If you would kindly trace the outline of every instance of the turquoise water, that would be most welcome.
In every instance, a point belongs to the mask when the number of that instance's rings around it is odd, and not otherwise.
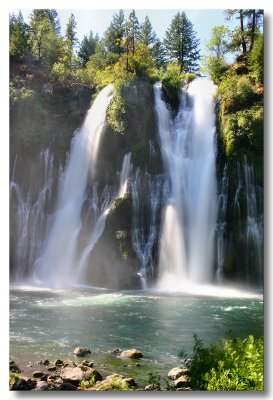
[[[115,372],[124,366],[124,361],[109,354],[109,350],[116,348],[124,350],[136,347],[143,351],[144,357],[141,363],[163,373],[180,363],[177,354],[182,348],[190,354],[193,343],[193,333],[197,333],[207,344],[225,335],[230,330],[242,338],[251,333],[258,336],[263,334],[263,303],[261,295],[228,293],[227,297],[170,293],[160,293],[152,291],[116,292],[87,288],[83,288],[59,291],[24,289],[13,288],[10,293],[10,354],[20,365],[46,358],[53,360],[57,358],[73,359],[73,349],[78,345],[90,348],[92,352],[91,358],[102,364],[107,364],[110,369],[116,368]]]

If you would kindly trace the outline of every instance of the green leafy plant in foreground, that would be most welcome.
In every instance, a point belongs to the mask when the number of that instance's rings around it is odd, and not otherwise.
[[[179,352],[179,356],[183,359],[184,363],[189,370],[190,385],[193,390],[228,391],[253,390],[264,390],[263,354],[264,344],[263,338],[255,339],[253,335],[250,335],[244,340],[235,337],[218,341],[207,347],[205,347],[202,340],[196,335],[194,335],[194,344],[192,357],[188,358],[184,351]]]

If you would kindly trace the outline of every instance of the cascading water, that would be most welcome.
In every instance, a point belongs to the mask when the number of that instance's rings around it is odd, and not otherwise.
[[[142,286],[147,287],[147,280],[152,280],[153,276],[153,252],[158,239],[158,228],[157,224],[162,200],[162,192],[163,180],[161,175],[157,175],[152,179],[151,175],[146,172],[142,174],[140,169],[138,168],[131,180],[131,189],[133,213],[132,224],[132,245],[137,257],[139,264],[139,274],[142,280]]]
[[[211,81],[198,79],[189,85],[187,91],[182,93],[179,111],[174,121],[163,99],[160,84],[154,85],[156,112],[157,112],[161,150],[170,187],[168,199],[164,209],[160,243],[158,286],[163,289],[178,289],[189,281],[193,283],[207,283],[211,281],[213,272],[213,249],[216,212],[215,143],[215,126],[214,99],[215,87]]]
[[[15,244],[14,246],[15,250],[12,256],[13,268],[14,272],[13,280],[18,282],[33,274],[29,268],[34,262],[42,248],[45,239],[47,226],[47,220],[49,205],[52,201],[54,184],[53,161],[53,154],[47,149],[40,153],[38,160],[39,179],[29,188],[25,189],[23,185],[16,181],[16,172],[17,156],[15,160],[10,187],[11,215],[11,224],[12,238]]]
[[[75,273],[78,247],[78,238],[82,225],[81,213],[83,204],[85,199],[85,195],[89,173],[94,178],[97,155],[100,139],[105,123],[106,110],[112,98],[112,85],[108,85],[99,94],[96,98],[90,110],[82,127],[73,139],[69,160],[62,179],[62,183],[59,192],[57,206],[52,226],[49,233],[45,249],[42,255],[35,263],[35,269],[38,280],[51,286],[71,286],[75,281],[74,275]]]
[[[119,179],[119,189],[117,195],[111,198],[109,202],[105,204],[102,212],[98,218],[92,231],[89,243],[82,253],[78,262],[77,263],[77,277],[76,281],[83,281],[86,273],[86,269],[88,266],[88,259],[94,247],[98,241],[102,234],[104,230],[107,216],[117,197],[118,198],[123,198],[127,192],[127,188],[131,167],[131,153],[127,153],[124,157],[121,171]]]

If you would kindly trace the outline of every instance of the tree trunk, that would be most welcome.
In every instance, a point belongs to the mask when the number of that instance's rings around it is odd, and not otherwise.
[[[244,28],[243,15],[243,11],[244,10],[240,9],[240,21],[241,37],[241,43],[243,51],[243,54],[246,54],[247,51],[245,38],[244,33]]]
[[[252,51],[254,44],[255,38],[256,22],[256,12],[254,8],[252,18],[251,36],[251,41],[249,49],[249,52]]]

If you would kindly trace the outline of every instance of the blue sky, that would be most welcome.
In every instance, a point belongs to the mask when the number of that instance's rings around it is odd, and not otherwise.
[[[211,31],[213,27],[218,25],[227,24],[232,28],[233,26],[239,22],[235,21],[227,22],[224,16],[224,9],[136,9],[136,14],[141,24],[144,20],[147,14],[158,37],[162,40],[165,35],[165,33],[170,24],[172,19],[178,11],[185,11],[188,17],[193,24],[198,37],[200,40],[201,54],[206,53],[205,44],[211,37]],[[80,41],[82,40],[83,36],[88,34],[90,30],[102,36],[109,25],[112,19],[114,13],[118,12],[118,9],[105,9],[101,10],[89,9],[57,9],[60,19],[62,29],[62,33],[64,33],[67,22],[72,12],[74,14],[77,22],[77,36]],[[31,11],[31,9],[22,9],[25,20],[27,21]],[[127,18],[131,10],[132,9],[125,9],[125,15]]]

